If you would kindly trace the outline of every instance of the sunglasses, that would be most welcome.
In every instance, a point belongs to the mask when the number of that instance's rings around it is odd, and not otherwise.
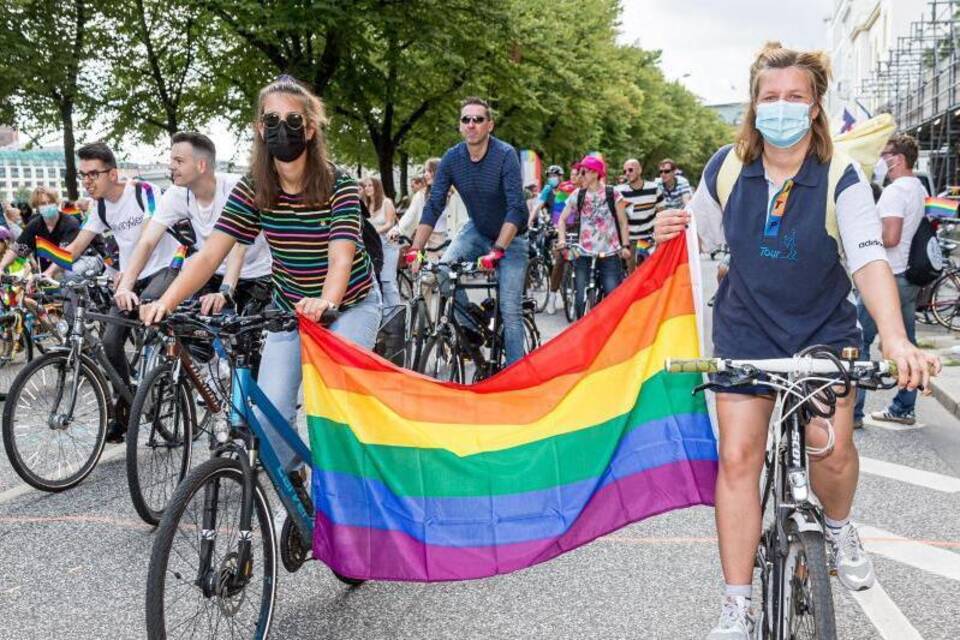
[[[293,130],[300,130],[304,125],[304,117],[302,114],[295,112],[288,113],[284,118],[278,112],[269,112],[261,115],[261,123],[267,128],[271,129],[278,126],[284,121],[288,127]]]
[[[673,173],[673,169],[660,169],[659,172],[661,175]]]
[[[460,123],[466,125],[471,124],[480,124],[484,123],[488,119],[484,116],[465,116],[460,116]]]
[[[109,173],[112,169],[107,169],[105,170],[96,170],[88,172],[78,171],[77,176],[82,181],[93,181],[99,178],[100,175]]]

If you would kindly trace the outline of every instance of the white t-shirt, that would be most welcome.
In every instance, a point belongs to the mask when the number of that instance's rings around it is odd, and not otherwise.
[[[104,198],[106,226],[102,223],[98,214],[98,204],[94,203],[83,229],[101,235],[110,229],[117,242],[120,261],[120,270],[130,263],[130,258],[140,237],[143,224],[150,214],[147,188],[151,189],[155,197],[161,193],[156,186],[143,183],[142,198],[146,213],[138,205],[135,192],[135,181],[129,180],[126,184],[121,198],[115,203]],[[179,245],[171,236],[165,234],[151,255],[137,279],[144,279],[169,266]]]
[[[217,175],[214,201],[207,207],[201,207],[195,195],[185,187],[171,186],[162,196],[154,220],[168,228],[181,219],[189,219],[196,233],[196,246],[198,251],[213,231],[232,190],[239,178]],[[247,248],[240,276],[241,279],[249,279],[272,275],[272,261],[270,251],[263,234],[259,233],[253,244]],[[216,274],[223,275],[226,270],[226,260],[218,268]]]
[[[911,243],[924,214],[926,191],[921,181],[914,176],[904,176],[895,180],[884,189],[877,205],[877,211],[881,219],[888,217],[898,217],[903,219],[901,238],[897,246],[885,249],[893,274],[899,274],[907,271]]]

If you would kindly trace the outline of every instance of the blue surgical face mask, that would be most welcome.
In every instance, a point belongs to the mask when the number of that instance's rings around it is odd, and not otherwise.
[[[45,205],[41,205],[38,209],[41,216],[46,220],[51,220],[56,218],[58,214],[58,209],[57,205],[53,204],[47,204]]]
[[[548,178],[548,184],[549,184],[554,187],[558,186],[560,182],[560,178],[555,176],[552,176]]]
[[[791,147],[801,140],[810,129],[810,113],[811,105],[802,103],[779,100],[775,102],[765,102],[757,105],[755,124],[765,140],[778,148],[787,148]]]

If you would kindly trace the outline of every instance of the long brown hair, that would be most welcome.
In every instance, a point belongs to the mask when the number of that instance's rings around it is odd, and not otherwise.
[[[830,58],[822,51],[801,52],[783,47],[780,42],[768,42],[758,54],[750,69],[750,101],[737,136],[736,150],[742,161],[746,164],[753,162],[763,154],[763,138],[755,126],[756,112],[762,72],[769,69],[780,69],[795,67],[806,71],[810,79],[814,97],[814,107],[818,107],[818,114],[811,124],[812,139],[809,153],[815,153],[822,164],[829,162],[833,154],[833,149],[828,120],[823,101],[831,75]]]
[[[424,172],[429,171],[432,173],[435,180],[437,171],[441,162],[441,158],[437,157],[431,157],[424,162]],[[432,189],[432,182],[428,182],[424,175],[424,195],[425,201],[429,200]]]
[[[368,177],[361,180],[360,185],[364,190],[361,193],[368,210],[373,216],[382,207],[385,196],[381,180],[376,177]],[[373,187],[373,195],[372,199],[368,198],[365,192],[365,187],[369,182]]]
[[[305,205],[323,206],[332,196],[335,175],[333,166],[329,159],[323,130],[328,122],[322,101],[306,88],[287,75],[264,87],[259,93],[256,103],[253,121],[254,129],[250,174],[254,185],[256,206],[262,210],[276,205],[280,189],[279,179],[273,159],[263,138],[256,129],[263,114],[263,106],[267,95],[279,93],[288,95],[299,103],[304,119],[304,127],[312,126],[316,130],[313,138],[307,141],[306,151],[307,155],[301,194]]]

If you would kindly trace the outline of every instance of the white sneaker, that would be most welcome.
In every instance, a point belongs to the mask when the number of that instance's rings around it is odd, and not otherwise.
[[[871,588],[875,583],[875,575],[872,561],[864,550],[857,531],[853,524],[849,522],[835,535],[830,527],[825,527],[826,535],[830,550],[829,562],[831,571],[849,591],[861,591]]]
[[[707,635],[707,640],[750,640],[753,631],[754,621],[753,614],[746,598],[742,597],[725,597],[718,625]]]
[[[546,307],[546,313],[551,315],[556,313],[556,304],[557,292],[549,292],[547,296]]]

